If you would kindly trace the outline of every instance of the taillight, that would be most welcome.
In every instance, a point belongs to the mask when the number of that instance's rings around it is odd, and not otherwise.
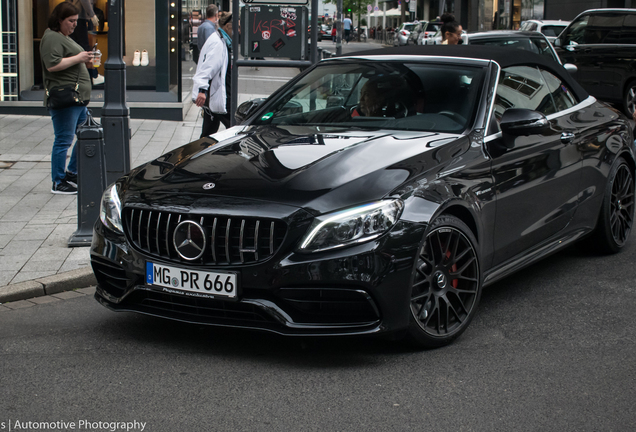
[[[407,34],[407,32],[403,30],[402,32],[401,30],[401,34],[404,36],[408,35]]]

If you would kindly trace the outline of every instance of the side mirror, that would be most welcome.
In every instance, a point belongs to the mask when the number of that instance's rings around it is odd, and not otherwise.
[[[554,46],[556,47],[560,47],[562,46],[562,42],[560,38],[558,36],[554,41]]]
[[[567,63],[563,65],[563,66],[570,75],[571,76],[576,80],[578,69],[579,68],[575,65],[570,63]]]
[[[235,113],[235,121],[237,125],[240,124],[256,112],[256,111],[266,100],[266,98],[260,98],[247,101],[239,105]]]
[[[505,111],[500,122],[500,126],[507,148],[514,148],[514,138],[518,136],[526,136],[535,134],[539,134],[548,129],[549,123],[546,117],[542,113],[528,109],[510,108]]]

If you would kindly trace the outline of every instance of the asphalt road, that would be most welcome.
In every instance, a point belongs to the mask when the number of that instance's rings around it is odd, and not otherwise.
[[[619,255],[600,257],[572,249],[556,255],[485,290],[478,315],[466,333],[450,347],[431,351],[413,351],[393,342],[369,338],[315,339],[282,338],[276,335],[184,324],[128,313],[113,313],[100,306],[90,295],[0,313],[0,428],[9,421],[146,421],[145,431],[426,431],[636,431],[636,365],[635,320],[636,238],[625,251]]]

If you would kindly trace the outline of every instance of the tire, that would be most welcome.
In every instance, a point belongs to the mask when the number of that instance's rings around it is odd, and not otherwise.
[[[634,218],[634,172],[623,158],[617,158],[612,167],[609,174],[601,209],[597,225],[588,245],[597,251],[606,254],[618,253],[625,245],[629,238]]]
[[[624,91],[623,102],[623,110],[626,115],[631,118],[636,108],[636,104],[633,103],[634,96],[636,96],[636,79],[629,82]]]
[[[443,215],[434,220],[429,226],[420,245],[411,280],[411,295],[409,305],[410,322],[407,334],[407,341],[419,348],[436,348],[449,344],[465,331],[475,314],[481,294],[481,280],[480,259],[476,240],[470,229],[458,218],[448,215]]]

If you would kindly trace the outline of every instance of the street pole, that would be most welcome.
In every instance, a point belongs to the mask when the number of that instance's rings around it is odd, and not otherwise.
[[[109,23],[108,46],[109,50],[108,57],[104,64],[105,74],[104,104],[102,110],[101,124],[104,130],[106,177],[106,183],[110,184],[125,174],[130,171],[130,143],[129,110],[126,104],[126,66],[123,60],[123,21],[122,17],[123,9],[122,0],[109,0]]]
[[[336,26],[337,24],[336,43],[336,55],[338,56],[342,55],[342,47],[343,25],[343,21],[344,17],[343,10],[343,0],[338,0],[337,5],[337,21]]]

